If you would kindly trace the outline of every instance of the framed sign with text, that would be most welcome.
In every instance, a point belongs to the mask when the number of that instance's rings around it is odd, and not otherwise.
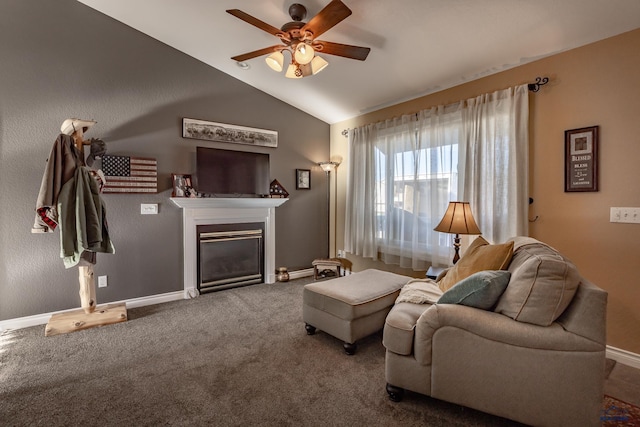
[[[598,126],[594,126],[584,128],[565,131],[565,192],[593,192],[598,191]]]

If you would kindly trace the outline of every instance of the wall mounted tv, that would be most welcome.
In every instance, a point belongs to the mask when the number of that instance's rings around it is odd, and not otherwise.
[[[196,190],[201,193],[217,196],[245,196],[264,197],[269,195],[270,179],[269,154],[229,150],[201,147],[197,147],[196,154]]]

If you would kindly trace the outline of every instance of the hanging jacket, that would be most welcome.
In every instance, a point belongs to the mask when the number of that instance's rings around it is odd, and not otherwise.
[[[57,205],[59,194],[63,186],[67,182],[75,175],[77,168],[83,166],[83,154],[77,149],[71,136],[63,134],[60,134],[55,141],[46,164],[36,204],[36,214],[34,224],[32,228],[32,233],[46,232],[50,232],[54,231],[58,224],[58,214]]]
[[[82,166],[77,168],[73,177],[65,183],[59,193],[57,207],[61,240],[61,254],[65,267],[69,268],[78,264],[81,259],[95,264],[95,252],[115,253],[115,249],[109,237],[105,206],[100,195],[100,189],[98,181],[94,177],[94,171],[86,167]]]

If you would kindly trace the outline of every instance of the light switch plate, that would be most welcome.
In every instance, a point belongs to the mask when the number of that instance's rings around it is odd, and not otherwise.
[[[640,208],[634,207],[610,207],[610,222],[627,223],[640,223]]]
[[[149,215],[149,214],[153,215],[158,214],[158,204],[141,204],[141,208],[140,213],[144,215]]]

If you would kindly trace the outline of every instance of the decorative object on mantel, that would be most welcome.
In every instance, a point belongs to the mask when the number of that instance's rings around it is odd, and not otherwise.
[[[599,126],[594,126],[570,130],[565,131],[565,192],[594,192],[598,191],[598,140]]]
[[[287,270],[287,267],[280,267],[276,269],[277,274],[275,279],[279,282],[288,282],[290,278],[289,274]]]
[[[193,139],[242,144],[270,147],[277,148],[278,136],[278,131],[260,129],[247,127],[186,118],[183,118],[183,126],[182,137]]]
[[[156,159],[150,158],[110,155],[104,155],[102,159],[102,169],[105,175],[106,182],[103,193],[126,193],[130,194],[149,193],[157,193],[157,163]]]
[[[270,197],[275,198],[286,198],[290,195],[289,194],[283,186],[279,183],[277,179],[274,179],[270,184]]]
[[[455,254],[453,260],[453,264],[456,264],[460,257],[459,255],[460,241],[459,235],[463,234],[467,235],[482,234],[478,227],[472,214],[469,202],[449,202],[448,207],[440,223],[433,230],[445,233],[455,234],[454,243]]]
[[[197,197],[197,193],[192,186],[192,179],[190,174],[172,174],[172,182],[173,186],[172,197],[187,197],[192,198]]]
[[[370,48],[341,44],[315,39],[353,13],[341,0],[333,0],[307,23],[301,21],[306,17],[307,11],[303,5],[295,3],[290,6],[289,11],[292,21],[285,24],[279,29],[268,24],[238,9],[227,10],[228,13],[258,28],[279,38],[282,44],[261,49],[232,57],[241,67],[246,65],[244,61],[263,55],[270,54],[266,59],[268,66],[276,72],[281,72],[284,67],[284,57],[283,52],[289,52],[291,59],[284,77],[295,79],[313,75],[318,73],[328,66],[328,62],[323,58],[317,55],[316,52],[364,61],[370,52]]]
[[[310,182],[311,174],[310,176],[311,171],[308,169],[296,169],[296,189],[310,189]]]

